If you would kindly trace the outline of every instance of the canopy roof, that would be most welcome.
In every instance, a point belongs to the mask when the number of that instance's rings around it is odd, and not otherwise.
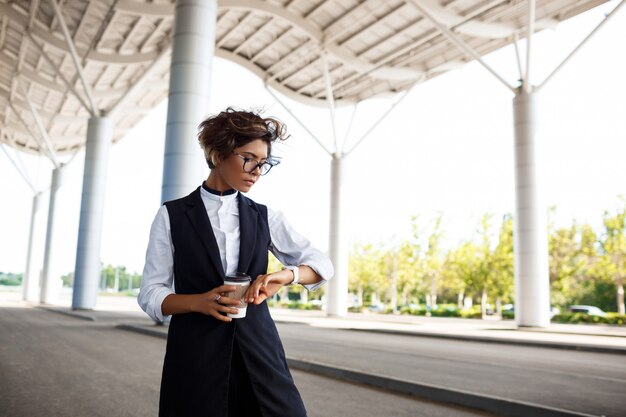
[[[524,37],[528,19],[528,2],[523,0],[261,0],[219,0],[215,55],[240,64],[260,77],[271,88],[293,99],[310,104],[325,104],[329,90],[337,103],[356,102],[379,95],[396,93],[474,59],[449,40],[433,22],[432,18],[457,35],[480,56],[512,43],[516,36]],[[162,0],[0,0],[0,141],[20,150],[36,153],[51,147],[56,154],[73,153],[85,143],[87,119],[98,112],[109,115],[113,120],[115,141],[119,140],[153,108],[167,96],[174,1]],[[536,0],[536,30],[544,29],[601,4],[605,0]]]

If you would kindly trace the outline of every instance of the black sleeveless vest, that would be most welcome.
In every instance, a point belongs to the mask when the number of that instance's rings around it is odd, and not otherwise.
[[[228,417],[228,391],[231,359],[234,342],[238,344],[263,417],[306,417],[306,411],[289,371],[281,341],[268,309],[267,302],[258,305],[248,304],[246,317],[228,323],[197,313],[174,315],[170,321],[160,394],[160,416],[181,416]],[[186,197],[165,203],[169,215],[174,253],[174,285],[177,294],[194,294],[206,292],[223,284],[224,273],[216,240],[201,197],[200,187]],[[240,249],[238,271],[248,273],[252,279],[267,272],[270,237],[266,207],[256,203],[238,193],[238,202],[240,225]]]

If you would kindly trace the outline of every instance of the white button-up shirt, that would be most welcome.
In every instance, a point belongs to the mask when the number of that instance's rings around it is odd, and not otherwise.
[[[173,271],[174,253],[175,249],[171,239],[169,216],[165,204],[159,209],[151,227],[140,293],[138,297],[138,302],[142,309],[155,321],[164,321],[161,307],[163,300],[169,295],[175,293],[175,279]],[[271,241],[270,250],[284,266],[307,265],[323,278],[316,284],[303,285],[310,291],[320,287],[333,276],[334,270],[329,258],[319,250],[312,246],[308,239],[297,233],[287,221],[281,212],[273,211],[268,206],[268,222]],[[240,235],[237,193],[223,196],[213,195],[201,187],[201,197],[207,212],[218,246],[223,269],[227,275],[237,272],[239,257],[239,243]]]

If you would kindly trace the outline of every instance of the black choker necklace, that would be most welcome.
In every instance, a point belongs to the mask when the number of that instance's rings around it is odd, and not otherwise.
[[[235,189],[230,189],[222,192],[211,188],[206,185],[204,181],[202,184],[202,188],[208,192],[212,194],[220,196],[231,195],[237,192]]]

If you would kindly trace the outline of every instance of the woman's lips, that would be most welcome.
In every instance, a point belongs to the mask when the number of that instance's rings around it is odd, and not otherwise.
[[[254,185],[255,181],[251,180],[244,180],[244,182],[250,186]]]

